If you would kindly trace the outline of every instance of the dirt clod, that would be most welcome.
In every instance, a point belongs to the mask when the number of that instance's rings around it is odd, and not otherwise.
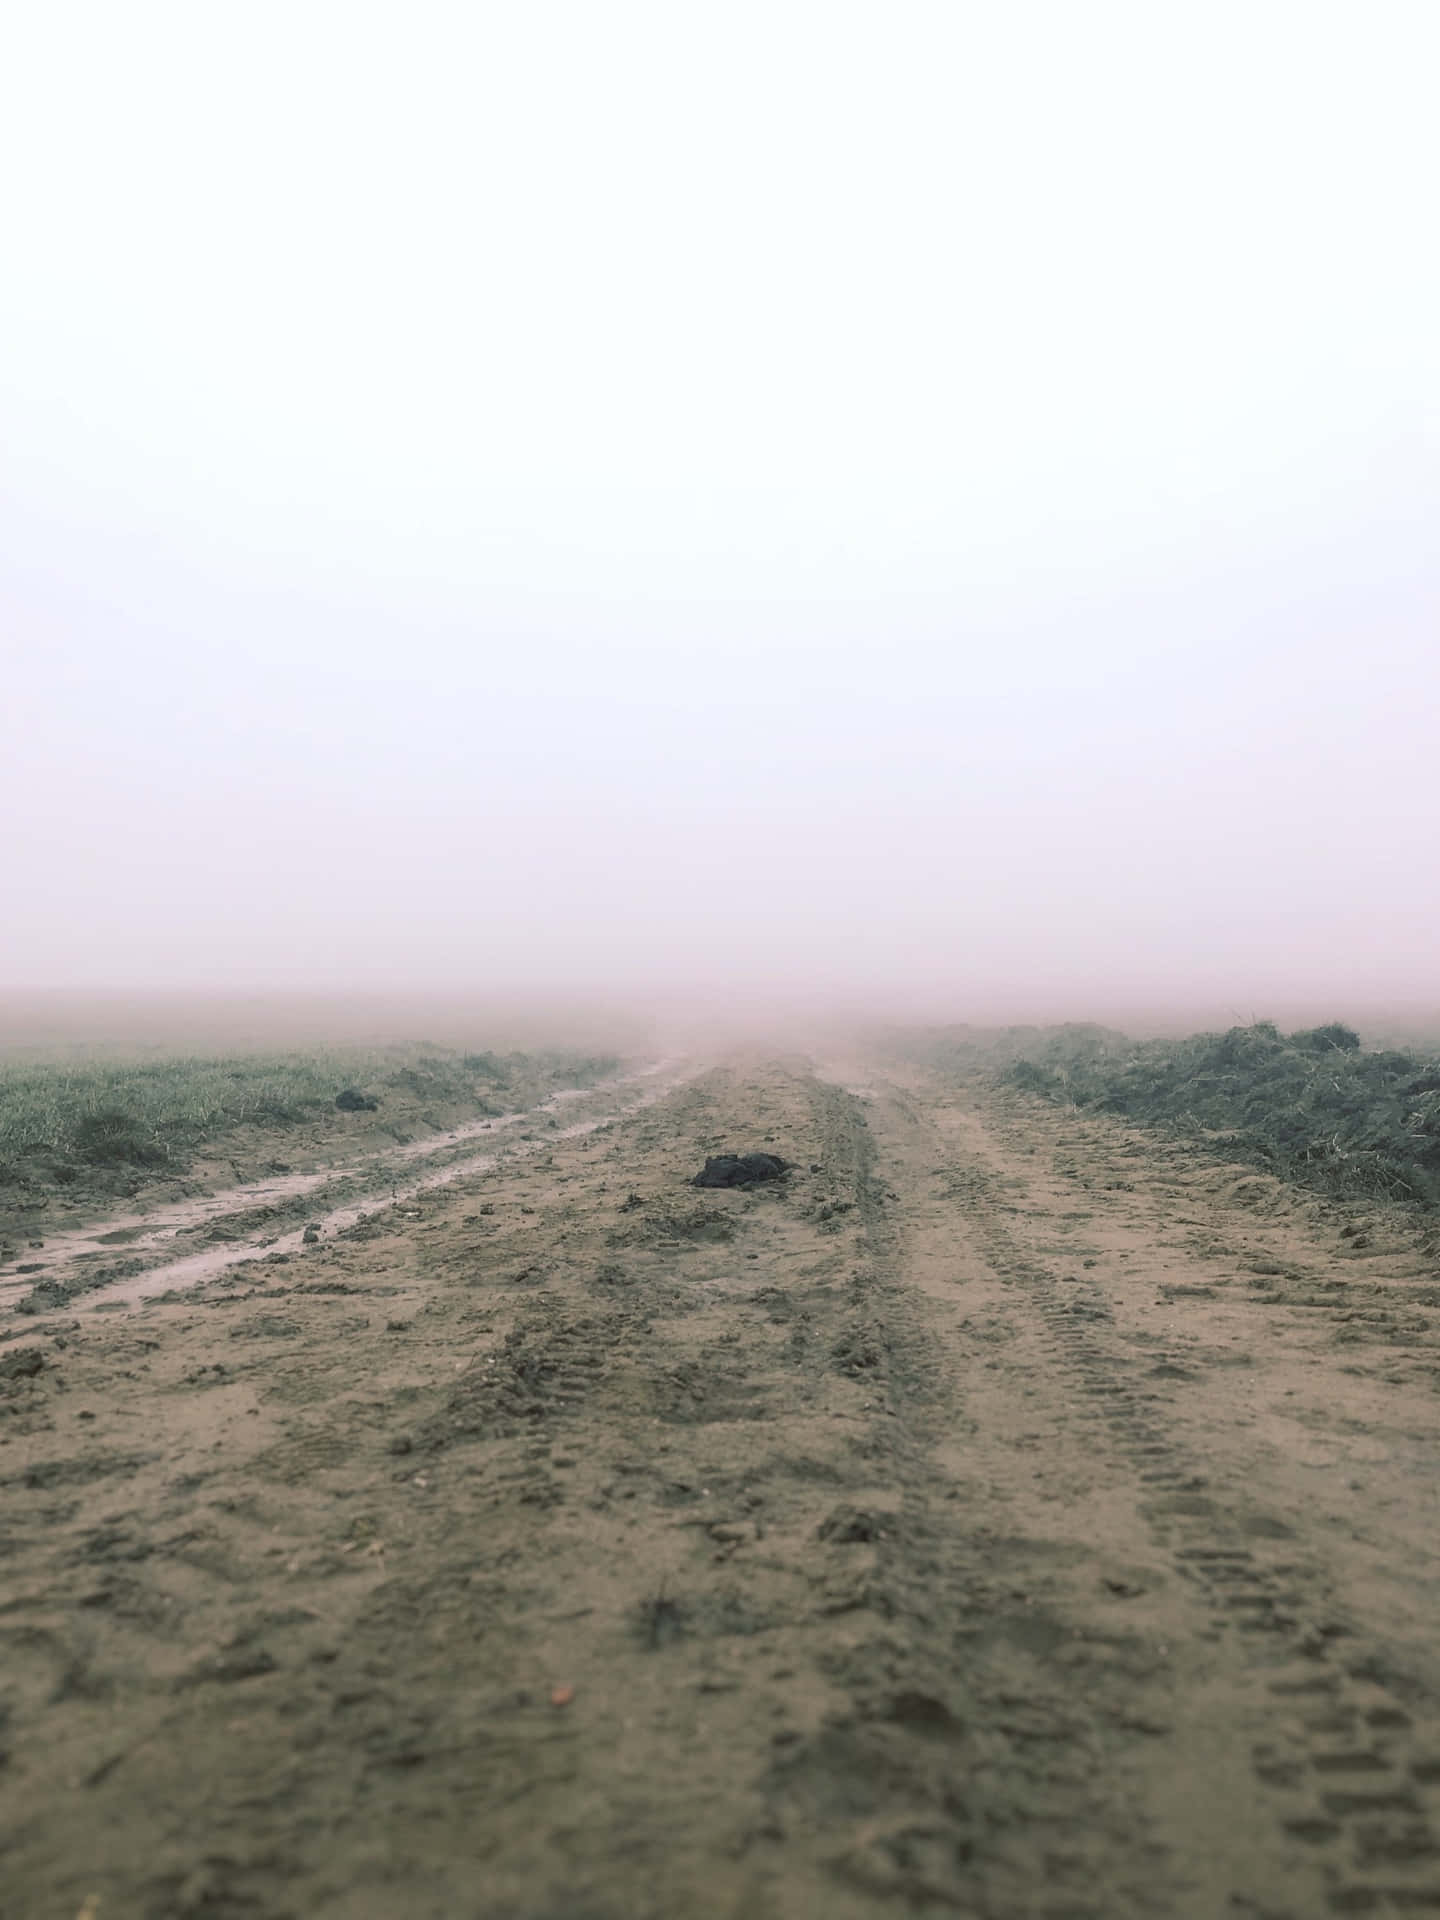
[[[13,1350],[0,1356],[0,1381],[31,1378],[39,1374],[47,1364],[42,1348],[28,1347]]]

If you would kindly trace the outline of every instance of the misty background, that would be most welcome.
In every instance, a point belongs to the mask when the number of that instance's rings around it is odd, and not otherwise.
[[[0,987],[709,996],[762,986],[772,998],[967,1018],[1301,1019],[1436,1011],[1440,894],[1439,271],[1433,237],[1440,15],[1416,4],[758,5],[76,5],[12,11],[0,37],[0,642],[4,655]]]

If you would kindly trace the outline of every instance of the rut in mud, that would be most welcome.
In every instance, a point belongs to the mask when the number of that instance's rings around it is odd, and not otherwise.
[[[273,1266],[235,1271],[121,1317],[39,1321],[28,1347],[0,1360],[0,1639],[7,1809],[0,1880],[25,1914],[195,1914],[583,1916],[1131,1916],[1440,1911],[1440,1673],[1431,1582],[1440,1288],[1414,1236],[1388,1222],[1355,1225],[1264,1180],[1092,1120],[895,1068],[745,1062],[709,1073],[594,1134],[550,1140]],[[707,1191],[689,1184],[709,1157],[752,1150],[791,1162],[784,1181]]]
[[[563,1088],[534,1107],[467,1123],[435,1135],[299,1173],[278,1173],[135,1214],[117,1215],[54,1235],[42,1244],[44,1260],[20,1263],[13,1275],[0,1274],[0,1310],[28,1314],[81,1301],[88,1307],[133,1303],[261,1258],[286,1259],[316,1238],[359,1229],[379,1207],[408,1205],[420,1195],[538,1150],[533,1141],[577,1137],[612,1123],[616,1115],[650,1103],[685,1073],[674,1061],[664,1060],[586,1088]],[[16,1326],[0,1323],[0,1349],[16,1336]],[[564,1113],[587,1115],[561,1125]],[[107,1256],[119,1247],[125,1250],[119,1261]],[[202,1251],[182,1252],[200,1241]]]

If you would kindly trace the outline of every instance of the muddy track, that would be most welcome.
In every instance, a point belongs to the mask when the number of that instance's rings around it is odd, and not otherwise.
[[[997,1920],[1439,1910],[1440,1676],[1428,1566],[1439,1358],[1419,1249],[1398,1227],[1325,1218],[1277,1188],[1112,1128],[895,1067],[750,1060],[715,1070],[593,1133],[551,1137],[281,1262],[235,1270],[123,1315],[41,1321],[0,1372],[1,1915],[120,1915],[485,1915],[491,1920],[967,1914]],[[766,1147],[796,1163],[783,1186],[710,1194],[688,1184],[707,1152]]]
[[[1067,1431],[1078,1433],[1097,1473],[1115,1480],[1135,1518],[1128,1527],[1111,1506],[1106,1545],[1143,1532],[1147,1551],[1163,1556],[1174,1583],[1165,1643],[1199,1655],[1171,1669],[1175,1728],[1187,1732],[1179,1786],[1191,1799],[1186,1852],[1202,1833],[1207,1757],[1248,1779],[1250,1861],[1238,1872],[1233,1825],[1213,1834],[1212,1892],[1233,1910],[1285,1913],[1440,1910],[1440,1841],[1435,1822],[1437,1706],[1432,1661],[1366,1628],[1372,1593],[1339,1579],[1315,1511],[1310,1532],[1295,1524],[1294,1474],[1276,1472],[1271,1506],[1264,1470],[1236,1471],[1233,1452],[1197,1403],[1178,1419],[1188,1387],[1199,1381],[1191,1336],[1168,1340],[1116,1310],[1115,1288],[1087,1280],[1074,1266],[1036,1258],[1032,1243],[1056,1224],[994,1132],[973,1126],[961,1133],[970,1151],[947,1156],[935,1170],[1041,1360],[1031,1387],[1051,1431],[1035,1436],[1051,1457],[1064,1454]],[[1214,1298],[1230,1276],[1202,1270],[1163,1289],[1164,1304]],[[1418,1640],[1432,1623],[1412,1592],[1401,1597]],[[1185,1871],[1191,1887],[1202,1886],[1203,1861],[1193,1859]],[[1156,1220],[1151,1216],[1140,1248],[1154,1253]],[[1270,1330],[1257,1313],[1250,1335],[1262,1344]],[[1312,1229],[1305,1251],[1313,1258],[1324,1251]],[[1345,1385],[1333,1368],[1334,1399],[1343,1403]],[[1115,1180],[1105,1190],[1134,1191],[1131,1181]],[[1024,1115],[1031,1130],[1042,1116],[1032,1107]],[[1144,1589],[1107,1581],[1121,1595]],[[1251,1263],[1279,1273],[1276,1261]]]
[[[664,1059],[585,1089],[564,1088],[530,1108],[467,1123],[449,1131],[298,1174],[273,1175],[137,1214],[123,1212],[50,1237],[41,1262],[20,1263],[16,1276],[0,1275],[0,1313],[32,1314],[84,1301],[85,1307],[138,1300],[180,1287],[263,1257],[286,1259],[318,1237],[352,1231],[371,1218],[377,1208],[408,1206],[418,1196],[536,1150],[535,1129],[558,1131],[565,1138],[587,1134],[661,1095],[690,1071],[684,1062]],[[0,1349],[18,1333],[0,1322]]]

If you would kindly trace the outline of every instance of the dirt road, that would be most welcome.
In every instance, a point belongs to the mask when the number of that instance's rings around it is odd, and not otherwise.
[[[272,1262],[212,1275],[184,1295],[49,1317],[0,1359],[0,1892],[4,1920],[228,1915],[587,1920],[958,1914],[997,1920],[1440,1911],[1440,1613],[1433,1558],[1440,1445],[1440,1274],[1408,1228],[1346,1213],[1116,1125],[898,1067],[752,1060],[719,1066],[608,1126],[469,1173]],[[767,1147],[797,1163],[785,1186],[712,1194],[687,1185],[706,1153]]]

